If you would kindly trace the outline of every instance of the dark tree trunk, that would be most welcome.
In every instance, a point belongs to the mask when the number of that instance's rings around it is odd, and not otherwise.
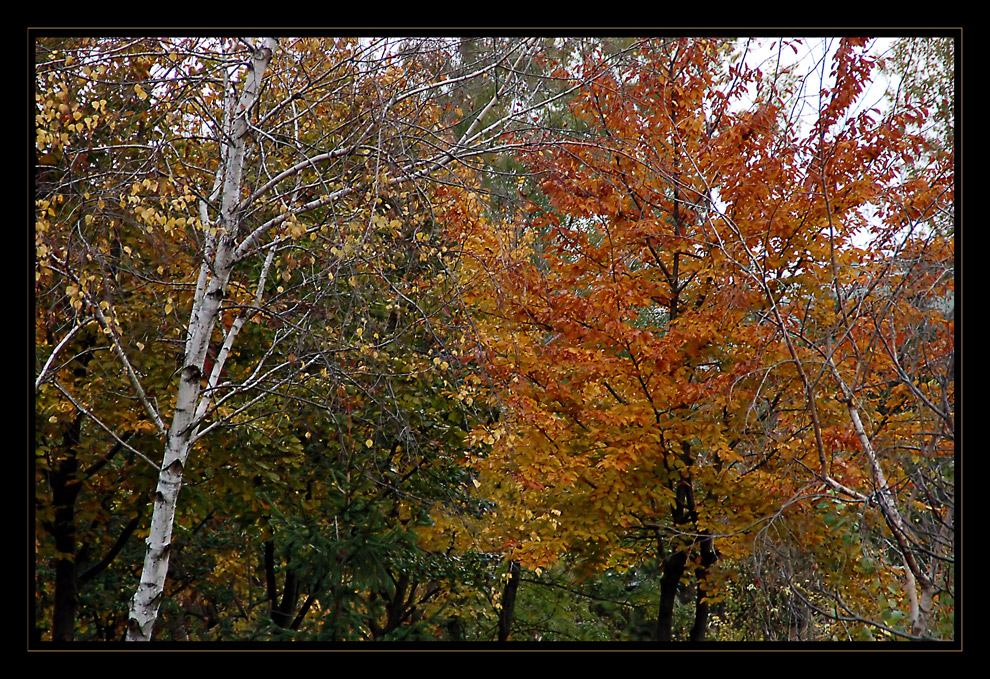
[[[662,569],[660,600],[655,635],[655,639],[660,642],[670,642],[673,638],[673,622],[678,584],[685,570],[687,556],[685,552],[678,550],[663,558]]]
[[[386,625],[384,631],[385,635],[396,629],[401,625],[405,618],[407,611],[407,605],[411,604],[415,591],[416,584],[412,584],[412,588],[410,591],[410,576],[403,572],[395,582],[394,596],[389,602],[386,607],[387,613]]]
[[[379,625],[373,618],[367,622],[374,639],[381,639],[400,627],[415,612],[414,602],[417,585],[407,573],[401,573],[396,577],[391,575],[394,587],[392,592],[380,591],[375,595],[386,602],[385,606],[386,618],[384,626]]]
[[[709,592],[708,581],[711,566],[718,559],[714,547],[714,539],[710,536],[703,536],[700,541],[701,553],[701,560],[695,571],[695,576],[697,584],[697,593],[695,618],[690,637],[691,641],[704,641],[707,633],[710,611],[710,603],[706,600]]]
[[[78,550],[75,506],[86,479],[116,455],[123,448],[119,442],[112,447],[106,456],[86,470],[81,470],[80,461],[76,454],[81,439],[82,413],[63,430],[63,445],[67,455],[48,476],[54,511],[53,522],[44,524],[45,529],[52,537],[59,556],[54,560],[55,586],[52,625],[52,641],[73,641],[79,601],[79,593],[85,584],[108,568],[139,524],[140,514],[127,524],[104,558],[83,570],[82,566],[88,554],[87,545]]]
[[[68,454],[49,475],[54,511],[54,521],[47,527],[53,538],[58,555],[54,562],[55,576],[55,589],[52,634],[53,641],[72,641],[78,604],[78,589],[76,557],[75,503],[82,485],[79,475],[79,461],[75,454],[79,444],[82,418],[81,412],[71,424],[66,427],[63,433],[63,445]]]
[[[281,602],[278,602],[278,588],[275,570],[275,547],[273,539],[264,542],[264,565],[267,595],[269,600],[269,608],[271,617],[274,624],[282,628],[291,628],[293,624],[293,615],[298,597],[296,577],[287,563],[285,579],[282,591]]]
[[[297,580],[295,575],[290,569],[286,574],[283,589],[282,599],[280,605],[273,611],[272,618],[276,625],[285,628],[290,628],[293,621],[294,613],[298,596],[297,587]]]
[[[703,536],[695,545],[681,545],[677,539],[671,541],[671,552],[665,555],[661,545],[658,553],[663,557],[660,600],[655,637],[658,642],[668,642],[673,640],[674,607],[676,603],[678,586],[686,568],[689,548],[700,547],[701,559],[694,572],[698,587],[694,622],[690,634],[691,641],[702,641],[707,632],[710,605],[705,600],[708,571],[716,557],[713,540],[710,536]],[[681,443],[680,458],[684,465],[681,478],[674,484],[675,498],[672,514],[674,525],[688,534],[697,534],[697,514],[692,479],[689,471],[693,463],[690,444],[685,441]]]
[[[502,642],[507,641],[510,633],[511,625],[514,612],[515,601],[520,578],[520,567],[515,561],[509,561],[509,579],[502,594],[502,605],[499,616],[498,633],[498,641]]]

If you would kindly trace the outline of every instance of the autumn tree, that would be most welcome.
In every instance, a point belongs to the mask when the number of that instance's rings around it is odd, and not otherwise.
[[[875,65],[862,40],[843,40],[828,56],[832,78],[812,100],[811,123],[795,103],[805,80],[729,58],[714,40],[650,40],[632,59],[589,82],[571,105],[583,128],[552,147],[536,147],[525,161],[540,178],[546,206],[534,202],[530,240],[513,244],[495,228],[471,244],[479,259],[477,311],[486,330],[488,359],[503,383],[503,418],[487,435],[493,454],[478,462],[501,505],[494,529],[519,561],[543,568],[564,553],[583,556],[591,568],[627,566],[650,553],[662,563],[656,639],[674,639],[673,612],[678,583],[692,580],[697,594],[690,639],[705,639],[711,606],[719,597],[716,564],[757,559],[814,614],[906,636],[926,637],[936,591],[951,596],[951,584],[935,585],[951,561],[952,474],[944,463],[952,448],[952,322],[948,311],[951,242],[929,225],[951,207],[952,158],[936,154],[910,129],[920,111],[906,108],[890,114],[855,107]],[[925,530],[910,527],[922,496],[930,499]],[[886,624],[891,608],[907,616],[907,628]],[[880,588],[899,597],[877,608]],[[886,401],[891,393],[910,394],[914,403]],[[911,471],[922,458],[940,471]],[[913,450],[917,461],[905,467],[905,450]],[[921,327],[931,346],[917,344]]]
[[[732,534],[736,526],[716,526],[702,511],[699,496],[718,505],[728,494],[743,430],[732,419],[746,395],[744,383],[761,351],[759,332],[744,322],[747,311],[746,291],[733,286],[718,249],[700,238],[708,195],[688,157],[711,143],[706,107],[716,116],[725,114],[726,101],[712,97],[720,55],[717,44],[672,41],[645,44],[633,58],[596,78],[576,98],[570,109],[580,128],[554,148],[539,147],[527,160],[549,200],[549,207],[533,211],[531,240],[513,253],[481,240],[477,251],[489,254],[479,279],[493,280],[490,298],[476,301],[490,331],[489,358],[508,386],[501,438],[487,464],[502,486],[514,486],[520,512],[516,536],[507,538],[518,559],[531,566],[550,564],[562,552],[578,554],[597,567],[625,567],[651,553],[664,563],[657,637],[670,639],[675,594],[682,575],[697,576],[700,583],[695,637],[704,637],[708,603],[704,585],[716,556],[712,532]]]

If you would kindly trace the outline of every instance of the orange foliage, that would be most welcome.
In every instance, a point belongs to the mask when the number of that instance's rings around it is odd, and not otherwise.
[[[531,209],[529,231],[475,220],[467,274],[491,373],[502,386],[500,436],[480,468],[487,488],[500,500],[496,534],[523,565],[544,566],[564,550],[584,556],[595,567],[621,566],[629,543],[685,551],[695,560],[707,539],[724,556],[743,557],[774,522],[799,522],[803,550],[838,550],[807,498],[835,497],[838,502],[867,507],[879,477],[848,408],[850,394],[881,455],[889,483],[911,484],[897,450],[917,447],[939,412],[952,410],[952,320],[918,300],[951,291],[951,240],[926,221],[951,204],[951,161],[938,161],[903,183],[897,170],[905,155],[919,162],[906,117],[875,121],[878,112],[855,113],[854,106],[873,65],[858,40],[846,40],[834,56],[836,81],[817,122],[806,130],[787,118],[782,93],[771,92],[741,112],[734,103],[760,73],[743,70],[724,78],[715,45],[701,40],[649,45],[625,67],[605,74],[577,97],[570,112],[587,131],[551,147],[537,147],[525,158],[549,204]],[[903,387],[906,376],[920,375],[926,360],[931,384]],[[925,328],[925,356],[904,353]],[[951,431],[925,453],[949,454]],[[876,239],[865,247],[854,246],[867,226]]]

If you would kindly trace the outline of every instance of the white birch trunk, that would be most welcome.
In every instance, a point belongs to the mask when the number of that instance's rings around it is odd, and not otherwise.
[[[173,420],[166,436],[165,449],[154,499],[151,523],[141,579],[131,603],[127,635],[129,641],[150,641],[164,592],[178,494],[182,484],[184,468],[204,409],[199,405],[202,396],[201,381],[208,348],[235,261],[234,254],[238,230],[241,183],[250,113],[258,98],[261,82],[277,42],[269,37],[254,52],[242,92],[235,106],[229,106],[224,131],[230,140],[217,174],[223,176],[221,210],[216,228],[212,230],[206,225],[208,235],[197,293],[192,306]]]

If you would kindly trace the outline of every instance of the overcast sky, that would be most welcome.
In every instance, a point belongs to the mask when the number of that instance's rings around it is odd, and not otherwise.
[[[794,67],[792,72],[804,77],[804,83],[795,114],[800,117],[817,116],[818,106],[818,97],[823,85],[823,75],[826,86],[831,84],[832,56],[838,47],[840,37],[812,37],[804,39],[788,38],[784,39],[764,37],[740,40],[740,47],[746,50],[746,63],[752,66],[762,66],[763,73],[770,74],[779,69]],[[874,80],[858,99],[855,111],[873,108],[886,109],[885,93],[890,83],[886,74],[878,68],[874,71]],[[871,53],[879,57],[890,49],[896,39],[890,38],[880,38],[871,42]]]

